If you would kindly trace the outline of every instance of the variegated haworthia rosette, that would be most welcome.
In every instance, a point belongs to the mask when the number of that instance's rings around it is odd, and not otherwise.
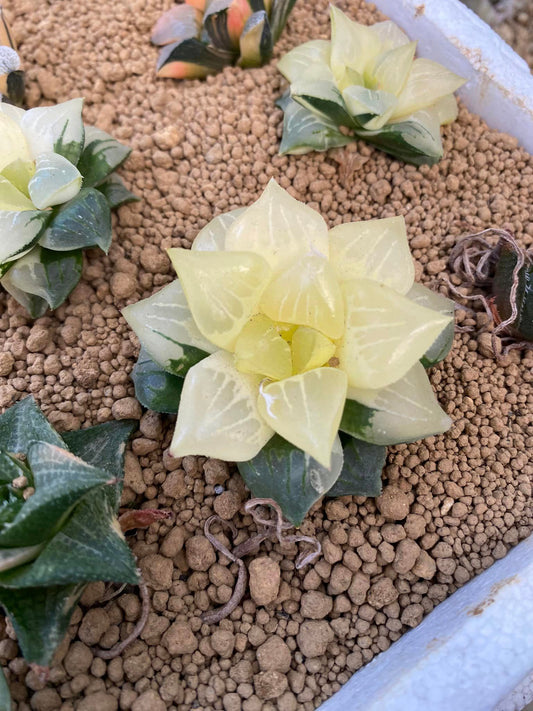
[[[294,48],[278,62],[278,69],[290,83],[289,89],[277,103],[285,112],[280,153],[285,154],[302,154],[314,150],[322,151],[346,145],[354,140],[363,139],[399,159],[416,164],[434,164],[444,155],[439,126],[452,122],[457,116],[457,103],[453,94],[465,81],[436,62],[422,58],[415,59],[416,42],[411,42],[395,23],[387,20],[367,27],[353,21],[337,8],[331,6],[331,41],[314,40]]]
[[[254,495],[276,499],[291,522],[299,523],[313,502],[328,491],[367,495],[378,495],[386,445],[415,440],[447,430],[451,421],[438,404],[421,361],[431,365],[444,357],[451,346],[453,303],[414,282],[414,270],[402,217],[338,225],[329,231],[320,214],[294,199],[273,180],[253,205],[216,217],[197,235],[191,250],[169,249],[169,254],[179,278],[149,298],[127,307],[122,312],[141,342],[142,352],[133,373],[137,396],[146,407],[179,415],[170,449],[173,456],[200,455],[235,461]]]
[[[111,209],[137,198],[127,190],[119,177],[113,173],[128,157],[130,150],[103,131],[92,127],[84,127],[82,120],[82,99],[74,99],[55,106],[34,108],[27,111],[0,102],[0,284],[35,317],[42,315],[48,307],[55,308],[65,300],[80,279],[82,268],[82,249],[96,246],[107,252],[111,243]]]
[[[87,583],[100,580],[135,584],[139,581],[135,560],[124,538],[116,518],[122,487],[125,444],[137,423],[130,421],[110,422],[86,429],[60,435],[52,428],[31,397],[26,397],[0,415],[0,603],[12,621],[22,653],[27,661],[45,667],[49,666],[56,648],[65,635],[74,609]]]
[[[151,42],[162,47],[157,64],[157,76],[176,79],[193,78],[202,78],[220,71],[226,66],[234,64],[244,67],[259,67],[270,59],[273,47],[279,38],[296,0],[185,0],[185,3],[177,4],[161,16],[154,27]]]

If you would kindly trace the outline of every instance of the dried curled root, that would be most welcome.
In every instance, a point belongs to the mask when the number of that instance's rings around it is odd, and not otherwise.
[[[284,531],[293,527],[288,521],[284,520],[282,512],[278,504],[272,499],[255,498],[248,501],[244,506],[244,511],[250,514],[257,525],[257,533],[253,536],[236,546],[230,551],[212,534],[211,527],[213,523],[217,523],[230,529],[233,539],[237,534],[237,530],[233,523],[226,521],[214,514],[205,521],[204,530],[205,536],[217,550],[239,566],[237,582],[232,595],[228,602],[220,608],[203,613],[201,617],[202,621],[208,624],[214,624],[219,622],[230,614],[238,605],[245,594],[248,578],[248,573],[242,558],[247,555],[255,553],[259,550],[260,544],[268,538],[275,537],[280,544],[305,542],[311,544],[312,548],[309,552],[300,554],[296,560],[295,567],[299,569],[313,562],[321,554],[321,544],[317,539],[300,534],[283,535]],[[275,517],[266,517],[262,507],[270,507]]]
[[[503,357],[512,349],[533,348],[533,255],[519,246],[511,233],[501,229],[489,228],[478,233],[469,235],[458,242],[451,252],[449,259],[449,268],[461,281],[461,285],[489,290],[490,296],[481,293],[468,295],[462,294],[452,283],[448,282],[449,289],[461,299],[481,301],[490,319],[490,323],[495,324],[492,334],[492,348],[495,356],[498,352],[498,338],[504,345],[502,352]],[[483,236],[488,234],[497,235],[498,243],[494,246]]]

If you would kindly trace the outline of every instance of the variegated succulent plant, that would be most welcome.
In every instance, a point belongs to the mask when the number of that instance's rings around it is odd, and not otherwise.
[[[129,156],[130,150],[103,131],[92,127],[84,127],[82,120],[82,99],[74,99],[55,106],[34,108],[27,111],[0,102],[0,284],[35,317],[42,315],[48,307],[55,308],[63,302],[79,281],[82,270],[82,249],[97,246],[107,252],[111,243],[111,209],[137,198],[127,190],[114,171]]]
[[[274,46],[282,31],[296,0],[185,0],[185,2],[174,6],[160,17],[154,28],[151,39],[154,44],[162,47],[157,64],[157,76],[177,79],[190,78],[202,78],[218,72],[228,65],[238,64],[243,67],[253,67],[260,66],[269,60]]]
[[[351,20],[337,8],[331,6],[331,41],[313,40],[295,48],[279,61],[278,68],[291,85],[277,103],[285,111],[281,152],[285,154],[300,154],[315,150],[321,151],[345,145],[354,140],[363,139],[402,160],[416,164],[434,164],[443,154],[440,126],[453,121],[457,116],[457,104],[453,92],[464,83],[463,79],[436,62],[423,58],[415,59],[416,42],[412,42],[394,22],[387,21],[365,26]]]

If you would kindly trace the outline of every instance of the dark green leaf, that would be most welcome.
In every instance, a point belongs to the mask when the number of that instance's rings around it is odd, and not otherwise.
[[[67,631],[72,615],[86,584],[71,584],[44,588],[31,588],[15,590],[0,587],[0,602],[7,612],[13,624],[24,658],[30,663],[46,666],[50,665],[55,651]]]
[[[105,197],[97,190],[93,188],[83,188],[76,197],[64,204],[54,209],[54,214],[40,241],[41,246],[56,251],[69,251],[80,248],[99,246],[106,254],[111,243],[111,214],[109,205]]]
[[[432,166],[442,158],[442,146],[440,135],[438,136],[421,123],[416,121],[406,121],[401,123],[389,124],[376,131],[356,130],[357,135],[361,138],[384,151],[401,160],[417,165],[427,164]]]
[[[77,285],[81,277],[83,266],[83,255],[81,249],[65,252],[59,252],[52,250],[42,248],[40,252],[40,259],[44,272],[46,299],[50,307],[54,309],[62,304]]]
[[[350,128],[354,127],[354,122],[347,109],[341,94],[335,84],[331,81],[323,79],[317,81],[307,80],[294,82],[290,87],[291,97],[306,109],[316,114],[327,121],[332,123],[336,126],[344,126]]]
[[[138,360],[132,372],[132,379],[134,383],[136,396],[143,406],[158,412],[169,413],[177,413],[179,406],[183,384],[183,378],[166,371],[152,360],[145,351],[141,350]]]
[[[266,11],[254,12],[247,21],[242,33],[239,41],[240,53],[239,65],[243,67],[255,67],[260,66],[271,58],[273,46],[271,33]]]
[[[15,479],[21,476],[25,475],[30,471],[16,457],[12,456],[7,452],[0,450],[0,484],[4,484],[11,483]]]
[[[236,57],[236,52],[231,52],[213,47],[209,47],[201,41],[195,38],[191,38],[168,45],[162,49],[158,58],[157,67],[157,73],[159,77],[182,78],[204,78],[207,74],[219,72],[226,66],[232,64]]]
[[[120,176],[113,174],[103,183],[96,188],[105,196],[111,209],[116,208],[124,204],[139,201],[139,198],[126,188]]]
[[[64,442],[50,424],[37,406],[33,397],[29,396],[17,402],[2,415],[0,415],[0,447],[5,451],[13,453],[22,453],[26,454],[32,441],[41,441],[60,447],[64,447]]]
[[[376,497],[380,495],[382,486],[381,481],[381,475],[386,459],[386,447],[367,443],[346,435],[341,435],[341,442],[343,443],[344,461],[340,476],[328,492],[328,496],[333,497],[349,495],[358,496]]]
[[[313,150],[324,151],[330,148],[343,146],[355,140],[353,136],[347,136],[341,133],[334,123],[316,114],[293,100],[288,92],[275,103],[284,110],[284,118],[282,139],[279,151],[282,155],[288,154],[299,155]]]
[[[40,587],[101,580],[135,584],[138,580],[135,560],[119,528],[114,511],[99,491],[86,497],[76,508],[70,519],[43,549],[35,560],[29,564],[12,568],[0,573],[0,588],[17,588]]]
[[[4,672],[0,668],[0,711],[12,711],[12,706],[10,692]]]
[[[118,509],[122,489],[125,447],[128,439],[138,426],[137,420],[123,420],[104,423],[85,429],[64,433],[63,438],[71,452],[88,464],[98,467],[108,472],[111,478],[117,479],[116,485],[105,487],[104,492],[99,492],[99,496],[104,494],[114,511]]]
[[[372,429],[372,421],[376,411],[359,403],[354,400],[347,399],[345,405],[339,428],[341,431],[359,439],[366,439],[371,435]]]
[[[519,272],[515,300],[517,311],[517,316],[508,328],[508,332],[516,338],[523,340],[533,341],[533,265],[529,257]],[[511,291],[513,284],[513,273],[517,263],[517,255],[510,245],[505,243],[501,246],[499,257],[496,264],[492,287],[497,312],[501,321],[507,320],[512,316]]]
[[[445,327],[445,328],[426,352],[420,361],[425,368],[431,367],[442,361],[448,354],[452,348],[455,331],[455,325],[453,321]]]
[[[44,442],[33,442],[28,449],[28,462],[33,474],[35,493],[27,500],[14,521],[0,531],[0,547],[28,546],[40,543],[54,535],[80,500],[93,489],[104,486],[109,482],[109,473],[104,470],[88,465],[64,449]]]
[[[3,485],[0,489],[0,526],[11,523],[14,520],[24,504],[24,500],[17,496],[11,487]]]
[[[84,144],[84,127],[81,119],[81,115],[77,116],[76,124],[79,120],[79,128],[81,137],[79,141],[64,141],[64,136],[67,130],[69,123],[69,119],[65,122],[61,133],[54,143],[54,152],[60,154],[76,166]]]
[[[131,152],[130,148],[125,146],[105,132],[97,129],[92,129],[90,141],[84,148],[77,167],[83,177],[83,184],[84,188],[89,188],[97,185],[102,182],[127,159]],[[95,138],[91,140],[93,133]]]
[[[204,351],[193,346],[182,344],[177,344],[183,349],[184,355],[179,359],[170,359],[168,363],[167,370],[172,374],[184,378],[189,369],[208,356],[209,354]]]
[[[273,44],[276,44],[284,28],[288,18],[295,4],[296,0],[272,0],[271,8],[269,15]]]
[[[272,498],[279,504],[285,517],[296,525],[300,524],[311,506],[332,487],[338,476],[342,466],[342,450],[334,451],[332,457],[332,467],[329,471],[305,453],[276,434],[251,461],[237,463],[240,474],[255,497]]]
[[[203,19],[203,25],[205,30],[209,36],[211,42],[216,48],[229,51],[235,51],[237,47],[234,43],[230,35],[228,28],[228,11],[235,0],[212,0],[207,6]]]

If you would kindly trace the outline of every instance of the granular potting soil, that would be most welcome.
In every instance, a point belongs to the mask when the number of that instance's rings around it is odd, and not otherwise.
[[[254,532],[251,519],[239,512],[249,493],[233,467],[197,456],[174,460],[167,453],[173,426],[172,418],[141,411],[129,377],[139,344],[119,313],[122,306],[148,296],[174,277],[164,248],[189,245],[199,230],[216,214],[252,203],[272,176],[295,196],[321,212],[330,226],[346,221],[405,215],[418,281],[443,288],[448,253],[460,236],[494,225],[512,230],[521,246],[532,245],[533,160],[511,137],[490,129],[462,106],[457,122],[444,129],[445,158],[432,168],[404,165],[361,143],[341,150],[290,157],[277,156],[282,116],[274,104],[284,82],[274,67],[278,56],[308,38],[329,37],[327,0],[297,3],[270,66],[246,72],[233,67],[205,81],[175,82],[153,78],[157,50],[149,45],[150,28],[171,0],[53,0],[5,2],[27,71],[29,105],[34,106],[85,96],[84,118],[134,148],[121,175],[142,201],[123,207],[113,219],[115,240],[107,257],[95,249],[87,253],[83,279],[64,306],[34,322],[5,292],[0,295],[0,405],[3,409],[31,392],[56,428],[69,430],[115,418],[141,418],[126,463],[125,503],[172,509],[176,521],[156,523],[130,540],[151,593],[152,609],[144,633],[119,657],[107,662],[93,654],[94,644],[108,649],[129,633],[139,614],[140,600],[134,588],[103,604],[104,583],[87,587],[46,685],[22,659],[9,624],[1,623],[0,661],[6,669],[17,711],[79,711],[224,709],[228,711],[310,711],[338,690],[351,674],[417,624],[434,607],[531,532],[532,353],[513,351],[500,363],[492,356],[484,312],[458,312],[457,321],[475,331],[457,334],[452,352],[430,375],[440,401],[455,423],[448,434],[389,449],[382,497],[377,500],[349,497],[316,503],[300,530],[321,540],[324,554],[314,565],[295,571],[296,548],[265,542],[251,570],[251,592],[231,615],[217,626],[202,625],[199,613],[228,601],[236,579],[236,567],[214,551],[203,535],[203,522],[214,512],[236,524],[240,541]],[[340,8],[364,23],[379,20],[379,14],[359,0],[338,2]]]

